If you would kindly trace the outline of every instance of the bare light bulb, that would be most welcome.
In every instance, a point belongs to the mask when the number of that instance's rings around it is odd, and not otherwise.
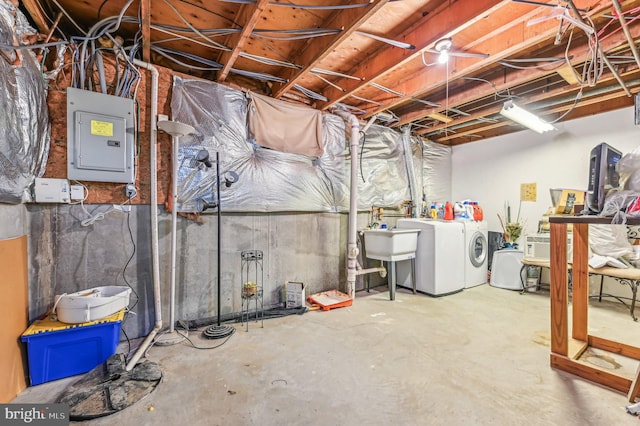
[[[438,57],[438,61],[440,64],[444,64],[448,62],[449,57],[448,50],[446,49],[442,49],[444,50],[441,50]]]

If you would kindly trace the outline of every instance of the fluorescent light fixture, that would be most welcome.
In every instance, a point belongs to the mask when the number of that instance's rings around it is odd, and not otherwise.
[[[555,130],[555,127],[532,113],[516,105],[510,100],[505,102],[500,114],[524,126],[541,134],[547,131]]]

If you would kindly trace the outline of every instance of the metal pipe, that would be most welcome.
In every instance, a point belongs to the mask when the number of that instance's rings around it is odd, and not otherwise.
[[[600,44],[598,42],[598,52],[607,66],[610,70],[616,79],[627,95],[627,96],[631,97],[632,95],[624,82],[607,57]],[[582,23],[587,24],[577,8],[572,0],[567,0],[567,3],[576,16]]]
[[[357,212],[358,196],[357,187],[358,183],[357,179],[358,171],[358,155],[359,133],[360,128],[358,119],[351,113],[341,110],[335,110],[334,113],[342,118],[351,125],[351,140],[350,144],[351,162],[349,219],[347,251],[347,285],[346,292],[351,298],[355,298],[355,285],[358,265],[357,258],[359,251],[357,244]]]
[[[381,266],[380,267],[376,267],[372,268],[364,269],[357,270],[356,275],[361,275],[378,272],[381,273],[382,277],[386,276],[387,271],[385,267]]]
[[[622,28],[625,35],[627,39],[635,60],[640,68],[640,55],[629,30],[625,19],[623,13],[621,6],[618,0],[612,0],[612,2],[617,14]]]
[[[158,214],[157,179],[157,129],[158,99],[158,78],[159,74],[157,69],[149,63],[134,59],[134,64],[150,71],[151,75],[150,122],[150,193],[151,200],[150,204],[151,212],[151,247],[152,269],[153,291],[155,310],[155,323],[153,328],[133,356],[126,366],[126,370],[131,371],[151,343],[162,326],[161,303],[161,294],[159,273]]]

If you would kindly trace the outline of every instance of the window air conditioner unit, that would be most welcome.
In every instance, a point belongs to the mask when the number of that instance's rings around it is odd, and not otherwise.
[[[530,234],[525,236],[524,257],[528,259],[532,259],[544,261],[550,261],[550,233],[539,233],[537,234]],[[573,251],[572,253],[573,246],[572,235],[570,232],[567,236],[567,260],[571,263],[573,259]]]

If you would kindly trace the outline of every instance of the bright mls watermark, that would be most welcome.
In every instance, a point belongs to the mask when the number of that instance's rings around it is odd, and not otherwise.
[[[69,407],[65,404],[0,404],[0,425],[23,425],[46,426],[65,426],[69,425]]]

